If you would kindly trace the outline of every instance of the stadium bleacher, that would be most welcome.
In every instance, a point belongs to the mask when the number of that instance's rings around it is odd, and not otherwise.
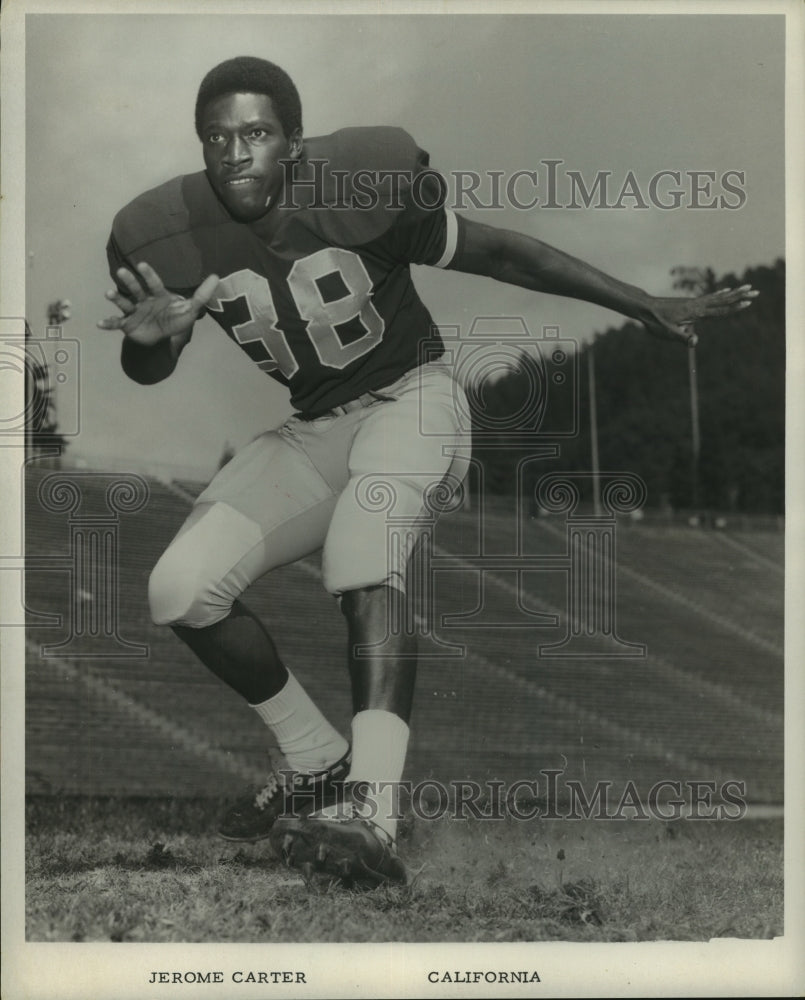
[[[645,657],[563,659],[540,655],[539,648],[559,641],[567,630],[567,575],[557,571],[495,571],[485,574],[482,597],[479,573],[470,564],[480,541],[478,508],[445,514],[434,529],[434,552],[466,557],[466,564],[434,565],[434,634],[442,641],[464,645],[462,656],[426,655],[420,663],[407,774],[413,782],[426,778],[537,779],[544,768],[557,768],[591,786],[596,780],[633,781],[644,793],[656,780],[744,780],[751,802],[781,803],[783,791],[783,583],[780,535],[768,541],[744,529],[725,543],[715,532],[653,521],[619,523],[617,535],[617,627],[621,639],[646,646]],[[145,599],[148,573],[186,515],[200,483],[145,480],[145,500],[136,511],[110,512],[107,496],[112,475],[53,469],[28,470],[26,489],[26,606],[29,616],[26,686],[26,769],[29,792],[54,794],[230,796],[266,770],[267,731],[234,693],[205,670],[172,634],[151,624]],[[350,709],[344,657],[345,632],[336,603],[322,590],[315,557],[279,570],[253,587],[246,602],[265,619],[284,658],[341,729],[348,732]],[[561,555],[566,544],[563,519],[526,517],[521,527],[523,553]],[[503,502],[483,516],[485,550],[503,552],[512,545],[512,520]],[[44,485],[53,475],[73,483],[82,496],[80,509],[52,510],[42,501]],[[483,603],[481,620],[443,623],[444,614],[466,614]],[[555,615],[556,622],[538,627],[523,612]],[[42,625],[45,614],[60,616],[61,625]]]

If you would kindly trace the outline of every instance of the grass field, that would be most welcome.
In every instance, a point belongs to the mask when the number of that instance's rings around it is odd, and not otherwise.
[[[322,886],[312,889],[274,857],[268,844],[235,846],[210,836],[221,803],[214,800],[137,800],[34,797],[27,807],[27,938],[31,941],[229,942],[370,941],[595,941],[706,940],[715,937],[769,938],[783,934],[782,823],[778,821],[700,822],[535,820],[531,822],[415,821],[400,844],[414,878],[406,888],[386,887],[363,893]]]

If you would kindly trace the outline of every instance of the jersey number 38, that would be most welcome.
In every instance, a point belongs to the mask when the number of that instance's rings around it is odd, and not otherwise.
[[[295,261],[287,277],[287,283],[297,311],[306,326],[306,332],[322,365],[341,370],[373,349],[382,338],[386,325],[371,300],[372,282],[360,256],[342,248],[328,247]],[[268,372],[278,371],[289,380],[300,368],[280,323],[268,279],[248,268],[226,275],[220,282],[207,308],[251,355],[262,370]],[[334,300],[324,301],[319,282],[333,275],[339,275],[346,294]],[[366,332],[349,343],[343,344],[336,327],[358,319]],[[231,325],[225,321],[228,305],[239,301],[246,305],[239,311],[249,317]]]

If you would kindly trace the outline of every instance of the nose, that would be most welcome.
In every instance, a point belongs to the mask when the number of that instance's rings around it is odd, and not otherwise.
[[[224,153],[223,162],[229,166],[238,166],[249,161],[251,157],[248,145],[241,137],[236,135],[231,138],[227,145]]]

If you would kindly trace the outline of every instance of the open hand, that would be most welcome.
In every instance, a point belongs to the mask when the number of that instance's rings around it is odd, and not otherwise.
[[[734,289],[726,289],[692,298],[652,298],[649,308],[648,315],[639,317],[650,334],[661,338],[684,342],[694,347],[698,339],[693,328],[695,321],[707,317],[728,315],[749,307],[760,293],[749,285],[743,285]]]
[[[151,346],[163,340],[179,335],[189,335],[194,324],[211,298],[219,282],[218,276],[213,274],[208,276],[189,299],[168,291],[156,271],[143,261],[136,268],[145,283],[145,289],[130,269],[122,267],[115,273],[126,293],[114,289],[106,292],[106,298],[117,306],[121,314],[100,321],[97,327],[107,330],[121,330],[127,337],[144,346]]]

